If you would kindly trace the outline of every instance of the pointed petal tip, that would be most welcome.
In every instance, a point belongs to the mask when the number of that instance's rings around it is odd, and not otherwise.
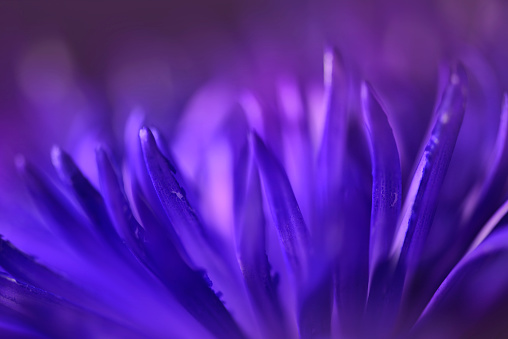
[[[54,145],[51,150],[51,159],[52,163],[58,174],[63,181],[69,181],[72,176],[79,172],[79,170],[73,160],[72,157],[63,150],[58,146]]]
[[[254,153],[257,147],[259,147],[259,145],[263,143],[260,136],[259,135],[256,131],[255,129],[251,129],[251,130],[248,135],[247,140],[248,138],[247,143],[248,141],[250,151]]]
[[[464,95],[467,93],[468,79],[467,72],[465,66],[460,62],[458,62],[452,66],[451,69],[449,81],[449,84],[453,86],[461,86],[462,91]]]
[[[150,134],[153,139],[153,135],[148,127],[144,126],[139,130],[139,137],[142,143],[148,141],[148,138],[150,138]]]
[[[96,161],[98,164],[102,163],[106,160],[109,159],[109,156],[107,148],[104,144],[99,144],[95,147],[95,151]]]
[[[324,53],[323,58],[324,76],[325,84],[331,84],[333,78],[336,77],[339,72],[344,68],[343,66],[344,62],[341,53],[335,48],[330,47],[326,47]]]
[[[364,80],[361,82],[360,89],[360,93],[362,101],[367,100],[368,97],[370,93],[370,84]]]

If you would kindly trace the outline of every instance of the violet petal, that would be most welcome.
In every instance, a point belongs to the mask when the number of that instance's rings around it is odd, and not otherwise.
[[[294,274],[298,277],[306,276],[310,251],[309,235],[301,213],[287,176],[282,166],[271,152],[267,148],[257,134],[254,132],[250,135],[249,141],[258,165],[273,219],[278,231],[280,241],[287,260]]]
[[[250,299],[255,309],[259,324],[263,329],[263,337],[279,338],[288,336],[284,317],[277,290],[278,286],[272,275],[271,268],[266,252],[266,241],[265,228],[266,224],[264,216],[261,186],[258,170],[247,144],[243,151],[235,171],[235,230],[237,246],[237,257],[250,295]]]
[[[94,236],[89,230],[85,220],[68,201],[64,198],[62,194],[39,170],[29,163],[23,158],[17,158],[16,164],[19,172],[26,184],[35,204],[48,221],[50,221],[49,225],[54,232],[66,242],[71,249],[76,250],[82,253],[93,253],[97,242]]]
[[[75,196],[83,209],[92,222],[94,229],[100,237],[106,241],[108,245],[120,255],[128,260],[132,258],[130,254],[118,235],[110,219],[106,206],[102,197],[99,193],[82,173],[70,156],[58,147],[54,147],[52,151],[52,161],[55,168],[58,172],[61,178],[67,185],[71,186]]]
[[[431,226],[437,203],[437,197],[447,171],[463,118],[465,109],[467,78],[464,68],[460,65],[452,71],[448,85],[444,92],[440,103],[437,109],[436,119],[426,145],[415,172],[402,213],[402,219],[391,251],[395,258],[399,258],[399,263],[404,270],[415,268],[427,235]]]

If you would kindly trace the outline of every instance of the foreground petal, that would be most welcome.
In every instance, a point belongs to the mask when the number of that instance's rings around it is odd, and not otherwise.
[[[141,338],[142,335],[133,331],[110,320],[87,310],[78,307],[45,291],[33,287],[28,285],[22,284],[4,276],[0,276],[0,305],[8,308],[18,313],[21,318],[24,319],[39,331],[53,338],[88,338],[95,337],[99,334],[106,337],[129,338]]]
[[[465,336],[473,338],[504,337],[508,334],[508,329],[505,322],[498,319],[506,317],[508,310],[506,304],[508,297],[508,272],[505,268],[508,263],[508,229],[505,228],[495,233],[460,261],[441,285],[433,297],[412,331],[411,336],[417,338],[456,338]],[[494,323],[496,327],[491,327]]]
[[[68,247],[72,250],[92,256],[97,256],[95,249],[97,240],[90,231],[86,222],[83,218],[55,186],[36,168],[24,159],[19,157],[16,161],[18,170],[26,184],[35,204],[48,222],[51,229],[54,233],[65,241]]]

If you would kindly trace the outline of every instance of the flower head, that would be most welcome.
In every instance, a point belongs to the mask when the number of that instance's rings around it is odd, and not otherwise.
[[[456,61],[440,74],[436,99],[430,124],[412,132],[400,126],[417,126],[418,118],[405,125],[392,111],[394,104],[334,49],[325,49],[323,64],[324,81],[319,84],[293,73],[273,83],[239,88],[222,79],[213,81],[193,95],[170,136],[152,126],[150,114],[145,115],[142,108],[134,108],[125,123],[124,142],[114,143],[116,127],[99,143],[89,134],[82,143],[95,144],[94,158],[79,157],[55,145],[49,153],[54,172],[47,171],[40,163],[20,154],[14,161],[25,190],[9,202],[10,192],[1,193],[0,246],[0,333],[7,337],[78,338],[429,338],[502,337],[508,335],[504,319],[508,312],[508,237],[504,217],[508,210],[506,176],[508,169],[508,101],[491,103],[491,98],[499,99],[484,61],[476,53],[466,54],[465,66]],[[23,73],[22,81],[44,110],[52,108],[53,101],[30,91],[30,74]],[[420,141],[420,152],[413,152],[412,139]],[[38,59],[25,61],[29,70]],[[403,91],[398,101],[407,101]]]

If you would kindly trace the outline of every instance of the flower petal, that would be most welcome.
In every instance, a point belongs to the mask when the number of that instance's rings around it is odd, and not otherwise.
[[[505,228],[495,233],[462,259],[452,271],[439,288],[411,332],[411,337],[417,338],[472,337],[505,337],[508,333],[505,323],[497,321],[496,327],[487,326],[493,321],[506,315],[506,303],[508,295],[508,272],[505,268],[508,262],[508,229]]]
[[[118,235],[112,223],[102,197],[88,180],[82,173],[69,155],[59,148],[55,146],[51,153],[53,165],[58,172],[63,182],[72,187],[75,196],[83,209],[92,222],[95,231],[115,252],[128,260],[133,258]]]
[[[431,226],[437,203],[437,198],[449,165],[465,111],[467,78],[464,68],[460,65],[451,73],[448,85],[444,92],[440,103],[437,109],[436,119],[426,145],[415,172],[404,207],[402,217],[392,249],[392,255],[398,259],[403,270],[415,269],[427,235]]]
[[[278,231],[280,241],[287,260],[294,274],[298,277],[306,276],[308,266],[308,258],[310,251],[309,235],[298,205],[287,176],[282,166],[271,152],[267,148],[257,134],[254,132],[250,136],[249,141],[259,168],[267,199],[274,221]]]
[[[186,193],[181,187],[175,177],[174,168],[159,150],[152,132],[147,128],[142,128],[139,133],[142,148],[147,168],[154,187],[166,214],[171,224],[178,236],[193,259],[202,257],[205,250],[211,247],[220,252],[217,245],[205,231],[195,212],[190,205],[186,197]]]
[[[121,235],[135,255],[143,261],[145,261],[145,230],[135,219],[133,215],[128,202],[121,188],[119,180],[116,174],[110,159],[103,147],[96,149],[96,154],[101,192],[114,222]]]
[[[142,335],[130,329],[98,315],[92,312],[78,307],[45,291],[18,282],[4,276],[0,276],[0,305],[11,309],[19,314],[19,315],[38,330],[52,338],[66,338],[70,337],[89,338],[100,334],[105,337],[138,338]]]
[[[380,336],[381,328],[388,329],[395,316],[396,306],[392,305],[387,286],[391,283],[392,266],[389,261],[390,250],[401,207],[401,172],[399,156],[396,143],[389,122],[370,85],[363,83],[361,89],[362,109],[368,136],[372,168],[373,183],[372,192],[372,205],[370,227],[369,264],[370,276],[369,287],[370,285],[367,309],[367,317],[371,325],[371,336],[375,333]]]
[[[265,224],[260,180],[257,167],[247,144],[243,151],[235,171],[235,228],[238,260],[250,295],[251,302],[255,308],[255,313],[258,318],[259,325],[263,330],[263,337],[270,338],[279,338],[288,336],[284,317],[279,299],[277,280],[272,276],[271,267],[266,254],[266,245]]]
[[[32,197],[34,202],[47,221],[49,221],[49,225],[53,231],[66,242],[70,249],[94,255],[97,241],[94,236],[90,231],[84,219],[53,184],[36,168],[20,156],[16,160],[18,171],[22,177]]]
[[[27,255],[15,247],[8,241],[0,238],[0,263],[1,267],[14,277],[19,280],[57,295],[83,306],[92,309],[102,309],[104,312],[104,305],[98,306],[96,302],[82,288],[67,280],[63,277],[44,266],[36,262],[35,259]]]
[[[370,261],[371,277],[378,264],[388,259],[389,253],[401,207],[401,173],[399,156],[393,133],[386,116],[370,86],[364,83],[361,90],[362,108],[367,129],[369,135],[368,139],[371,157],[373,178],[371,224],[370,245]]]
[[[161,279],[185,308],[213,333],[218,336],[240,338],[244,336],[238,326],[210,286],[204,273],[193,269],[182,258],[180,239],[184,240],[185,249],[189,250],[190,245],[193,255],[201,255],[202,260],[206,255],[209,262],[215,262],[213,255],[208,249],[210,244],[205,241],[205,235],[196,215],[186,200],[185,195],[175,178],[168,160],[161,154],[156,144],[153,134],[147,128],[143,128],[139,134],[147,168],[158,196],[174,229],[178,232],[178,237],[164,232],[158,227],[156,233],[152,233],[147,229],[147,243],[151,244],[146,248],[152,264]],[[156,219],[154,215],[146,212],[145,216]],[[174,259],[169,261],[168,257]]]

